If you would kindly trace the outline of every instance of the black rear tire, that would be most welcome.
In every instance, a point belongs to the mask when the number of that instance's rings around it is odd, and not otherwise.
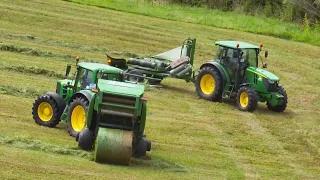
[[[89,101],[88,103],[87,99],[80,97],[78,97],[74,99],[73,100],[70,104],[70,106],[67,118],[67,128],[70,135],[71,136],[76,137],[77,133],[78,133],[83,130],[84,126],[85,128],[86,121],[86,117],[84,117],[84,125],[83,122],[73,122],[72,123],[72,119],[73,111],[74,111],[76,107],[81,108],[81,107],[83,108],[85,112],[84,116],[86,116],[86,115],[88,111],[88,107]],[[75,118],[76,120],[78,119],[76,118]],[[81,121],[81,119],[79,120]],[[76,113],[75,114],[76,116]],[[76,127],[73,127],[74,126]]]
[[[212,67],[205,67],[203,68],[202,68],[197,76],[195,81],[196,91],[199,97],[210,101],[214,101],[218,102],[222,100],[222,94],[223,90],[222,83],[222,78],[221,74],[217,70]]]
[[[60,115],[60,110],[57,104],[51,96],[47,94],[38,97],[33,104],[32,111],[33,118],[37,124],[48,127],[54,127],[60,122],[60,118],[61,114]]]
[[[287,94],[285,90],[282,86],[279,86],[278,89],[278,93],[284,96],[284,98],[282,104],[274,106],[269,103],[270,102],[267,102],[267,106],[269,110],[276,112],[282,112],[286,109],[288,100]]]
[[[78,137],[78,146],[82,149],[88,151],[93,149],[94,137],[94,132],[88,129],[89,128],[84,128],[83,130],[79,132]]]
[[[239,110],[244,111],[252,112],[252,111],[256,110],[257,106],[258,98],[258,96],[255,90],[250,87],[246,86],[241,86],[243,87],[240,87],[237,93],[237,97],[236,99],[237,105],[239,109]]]

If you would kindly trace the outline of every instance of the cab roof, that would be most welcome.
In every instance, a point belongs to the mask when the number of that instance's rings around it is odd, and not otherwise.
[[[237,44],[239,44],[239,48],[242,49],[259,49],[259,47],[251,44],[239,41],[217,41],[215,44],[220,46],[227,47],[235,49],[237,48]]]
[[[77,64],[79,65],[77,66],[93,71],[107,71],[111,73],[118,73],[122,71],[121,69],[105,64],[99,63],[93,63],[85,62],[81,62]]]

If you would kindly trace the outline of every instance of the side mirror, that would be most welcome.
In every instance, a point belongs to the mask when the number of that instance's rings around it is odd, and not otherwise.
[[[71,65],[69,63],[66,68],[66,72],[65,76],[67,79],[71,70]]]
[[[265,51],[265,58],[269,57],[268,56],[268,51]]]
[[[268,64],[266,63],[264,63],[263,66],[263,68],[267,68]]]
[[[244,53],[243,50],[240,54],[240,58],[242,59]]]

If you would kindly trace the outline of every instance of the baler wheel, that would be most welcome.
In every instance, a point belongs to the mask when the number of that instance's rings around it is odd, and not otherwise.
[[[77,140],[78,141],[78,145],[81,149],[89,151],[90,150],[92,150],[94,141],[94,132],[88,129],[89,128],[84,128],[82,131],[81,130],[77,136],[79,136]]]
[[[239,109],[239,110],[243,111],[247,111],[251,112],[255,110],[257,108],[258,96],[255,90],[250,87],[246,86],[241,86],[243,87],[240,87],[237,93],[237,97],[236,99],[237,105]]]
[[[54,100],[50,95],[45,94],[45,95],[40,96],[33,104],[32,110],[33,118],[37,124],[49,127],[54,127],[60,122],[60,118],[59,109],[57,104]]]
[[[133,76],[128,75],[127,78],[127,80],[133,82],[137,82],[139,83],[145,80],[144,79],[143,77],[139,77]],[[134,69],[130,71],[129,70],[129,74],[140,75],[138,76],[143,76],[143,74],[140,70]]]
[[[133,156],[138,158],[141,157],[145,156],[146,155],[146,151],[150,151],[151,149],[151,142],[149,141],[145,138],[141,138],[141,139],[137,144],[135,148],[135,153],[134,151]]]
[[[276,112],[282,112],[286,109],[287,105],[287,103],[288,99],[287,94],[285,90],[281,85],[278,89],[278,93],[284,96],[284,98],[282,104],[274,106],[273,106],[268,102],[266,103],[269,110]]]
[[[148,83],[151,85],[159,85],[163,79],[164,78],[160,78],[155,76],[156,77],[148,75],[146,76],[149,77],[160,79],[158,80],[148,79]]]
[[[204,99],[211,101],[221,101],[222,99],[222,78],[220,72],[211,67],[205,67],[201,69],[197,77],[196,78],[195,84],[196,88],[196,93],[197,91],[198,96]]]
[[[96,162],[103,163],[119,164],[123,165],[127,165],[129,164],[132,153],[132,143],[133,135],[132,131],[129,131],[117,129],[104,128],[100,127],[98,131],[97,137],[95,143],[95,153],[94,158]]]
[[[76,137],[77,133],[78,133],[84,129],[86,122],[86,116],[88,109],[88,101],[85,99],[80,97],[76,97],[70,104],[70,106],[67,118],[67,127],[68,131],[71,136]]]

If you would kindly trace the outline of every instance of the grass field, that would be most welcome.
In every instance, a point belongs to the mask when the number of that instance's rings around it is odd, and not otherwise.
[[[159,19],[140,15],[54,0],[14,0],[1,0],[0,5],[0,157],[0,179],[156,179],[320,179],[320,85],[320,47],[271,37],[181,22]],[[68,135],[65,124],[60,124],[55,128],[47,128],[36,125],[32,119],[31,108],[35,98],[45,92],[55,90],[56,81],[64,74],[66,63],[71,63],[76,55],[83,60],[93,60],[106,63],[105,53],[118,57],[140,56],[159,53],[180,45],[186,37],[197,37],[195,60],[196,69],[206,61],[214,57],[216,49],[214,41],[236,39],[255,44],[263,42],[269,51],[268,70],[277,74],[287,91],[289,98],[288,109],[283,113],[275,113],[268,111],[265,104],[259,104],[258,110],[253,113],[239,112],[234,102],[214,103],[197,98],[193,84],[168,78],[162,82],[164,88],[148,88],[145,95],[149,99],[148,104],[146,134],[153,143],[152,150],[145,159],[132,159],[130,166],[119,166],[95,163],[92,159],[92,153],[78,149],[76,141]]]

